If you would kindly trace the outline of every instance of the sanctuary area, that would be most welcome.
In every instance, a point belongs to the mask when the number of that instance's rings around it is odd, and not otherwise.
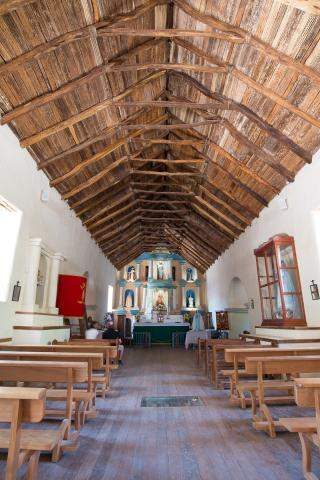
[[[320,480],[320,0],[0,0],[0,480],[302,480]]]

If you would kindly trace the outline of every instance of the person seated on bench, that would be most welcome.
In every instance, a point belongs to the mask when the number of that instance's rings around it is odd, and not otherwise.
[[[90,323],[88,323],[88,328],[85,333],[85,338],[87,339],[94,340],[98,338],[100,338],[100,331],[99,326],[100,326],[98,322],[93,322],[91,317],[89,317],[88,320],[91,319]]]
[[[122,360],[124,351],[124,347],[122,343],[121,335],[120,335],[119,331],[114,328],[114,323],[112,320],[108,320],[106,330],[103,331],[102,336],[103,339],[119,339],[118,351],[119,359],[119,364],[122,365]]]

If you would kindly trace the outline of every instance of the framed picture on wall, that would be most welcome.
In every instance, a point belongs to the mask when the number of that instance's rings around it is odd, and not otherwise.
[[[21,290],[21,286],[19,281],[16,281],[18,282],[14,285],[12,297],[12,301],[14,301],[18,302],[20,297]]]
[[[216,326],[217,330],[229,330],[229,325],[228,312],[224,311],[217,311],[216,314]]]

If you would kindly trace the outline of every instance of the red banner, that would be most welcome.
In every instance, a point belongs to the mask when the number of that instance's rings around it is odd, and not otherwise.
[[[56,307],[59,308],[59,314],[67,317],[68,316],[83,317],[85,312],[85,298],[86,292],[87,278],[82,276],[66,275],[59,275],[57,296]]]

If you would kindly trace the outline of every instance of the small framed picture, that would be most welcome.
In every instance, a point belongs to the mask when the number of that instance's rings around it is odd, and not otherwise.
[[[14,301],[18,302],[20,297],[21,287],[20,283],[18,280],[17,283],[14,285],[12,297],[12,301]]]

